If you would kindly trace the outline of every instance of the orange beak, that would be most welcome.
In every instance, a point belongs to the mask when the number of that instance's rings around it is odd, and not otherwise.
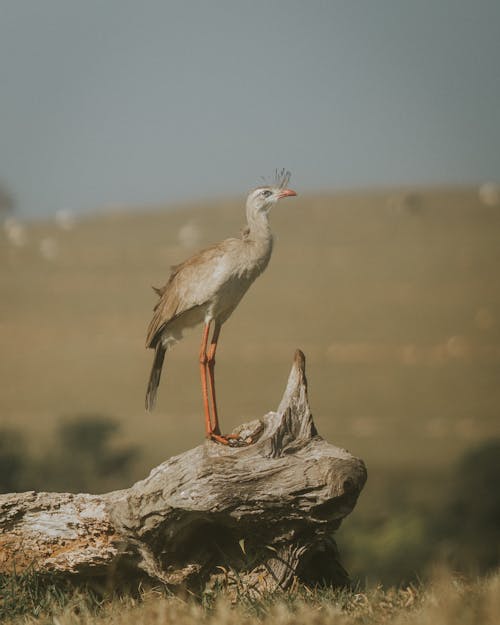
[[[296,192],[290,189],[285,189],[281,191],[282,192],[278,195],[278,199],[284,198],[285,197],[296,196],[297,194]]]

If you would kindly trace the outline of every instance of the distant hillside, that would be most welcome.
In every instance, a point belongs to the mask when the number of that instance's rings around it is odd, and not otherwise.
[[[302,347],[308,359],[311,401],[320,433],[374,463],[445,462],[468,444],[498,431],[500,352],[500,207],[482,204],[475,189],[449,189],[378,191],[300,197],[276,207],[271,219],[276,238],[275,251],[267,272],[256,282],[222,332],[217,370],[222,422],[228,429],[242,420],[254,418],[277,406],[295,347]],[[73,224],[28,224],[21,244],[0,238],[0,335],[0,421],[18,425],[39,436],[48,436],[56,418],[81,412],[106,413],[123,419],[126,435],[147,450],[147,466],[202,440],[203,427],[197,365],[198,329],[169,355],[155,415],[144,415],[143,398],[152,354],[143,349],[145,333],[156,298],[150,287],[166,281],[170,267],[200,247],[236,234],[244,223],[243,198],[205,205],[96,215]]]

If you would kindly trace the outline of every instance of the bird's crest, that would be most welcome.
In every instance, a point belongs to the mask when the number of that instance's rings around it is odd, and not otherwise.
[[[265,185],[274,188],[285,189],[287,186],[291,177],[291,172],[283,168],[282,170],[276,169],[274,172],[274,178],[270,181],[264,177],[260,177],[265,184]]]

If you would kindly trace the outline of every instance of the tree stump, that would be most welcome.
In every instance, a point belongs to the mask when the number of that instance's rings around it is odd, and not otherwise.
[[[296,578],[309,583],[347,584],[348,576],[340,564],[333,534],[345,516],[352,511],[366,479],[365,464],[347,452],[326,442],[317,433],[308,403],[304,355],[297,351],[286,389],[277,411],[268,413],[261,419],[238,427],[235,433],[254,442],[244,447],[228,447],[208,440],[195,448],[171,458],[152,470],[149,476],[127,489],[101,495],[33,492],[0,495],[0,572],[8,573],[29,568],[44,573],[58,574],[78,580],[98,576],[117,584],[147,578],[164,583],[173,589],[185,587],[204,592],[217,585],[258,592],[287,588]]]

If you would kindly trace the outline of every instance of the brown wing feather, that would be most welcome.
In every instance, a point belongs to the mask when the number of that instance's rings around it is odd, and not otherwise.
[[[206,303],[208,299],[205,290],[200,288],[200,284],[204,279],[199,275],[210,266],[211,262],[216,261],[224,252],[224,243],[203,250],[180,264],[173,266],[167,283],[162,287],[157,288],[153,287],[160,297],[154,308],[154,314],[148,328],[146,343],[146,347],[154,347],[167,324],[182,314]]]

